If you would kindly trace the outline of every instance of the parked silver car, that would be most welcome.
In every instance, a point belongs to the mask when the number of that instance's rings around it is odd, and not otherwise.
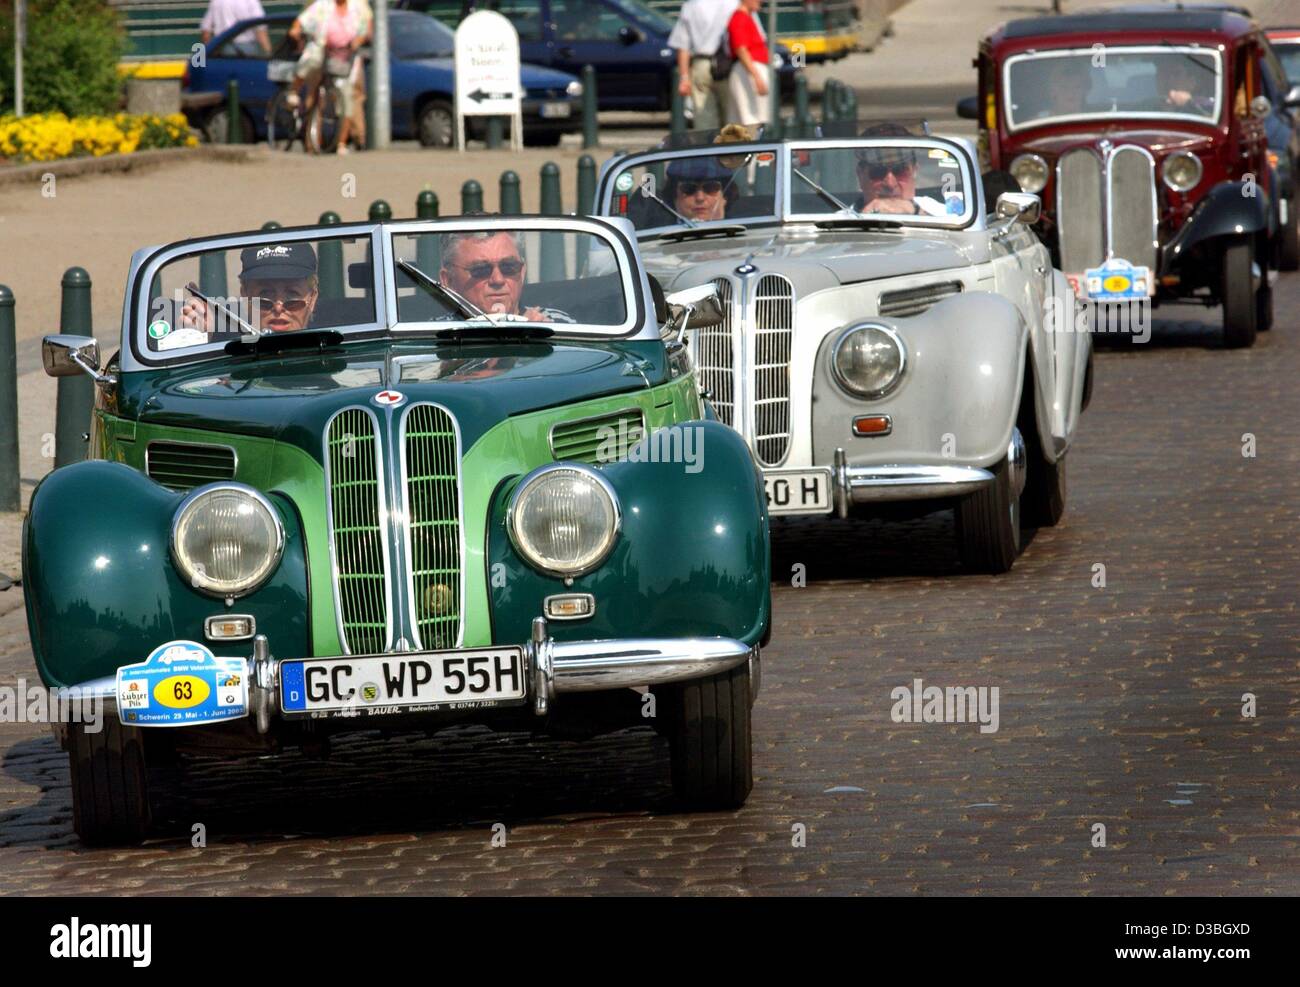
[[[1056,524],[1066,505],[1066,458],[1091,386],[1091,342],[1073,290],[1029,227],[1040,211],[1037,196],[986,189],[968,141],[909,134],[899,126],[871,138],[707,143],[618,157],[605,164],[597,189],[597,212],[632,220],[646,266],[668,293],[713,284],[726,317],[717,327],[687,330],[682,342],[717,417],[744,435],[764,475],[771,514],[924,513],[955,505],[959,552],[967,568],[998,572],[1010,569],[1021,548],[1021,527]]]

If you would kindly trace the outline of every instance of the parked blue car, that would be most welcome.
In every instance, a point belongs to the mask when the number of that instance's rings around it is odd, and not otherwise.
[[[202,129],[211,142],[225,141],[227,130],[225,100],[203,101],[204,94],[223,95],[231,77],[238,81],[245,139],[265,140],[267,130],[266,109],[281,85],[271,79],[273,63],[296,62],[299,52],[287,34],[294,15],[279,15],[241,21],[210,41],[205,67],[188,67],[186,75],[186,112],[192,126]],[[414,12],[392,11],[390,17],[391,132],[394,139],[418,139],[424,146],[451,147],[455,142],[453,32],[432,18]],[[556,145],[562,134],[581,130],[581,83],[570,74],[526,63],[522,65],[524,141],[531,145]],[[252,54],[234,44],[237,36],[263,25],[268,30],[272,51],[269,56],[259,50]],[[485,117],[469,117],[466,121],[467,135],[473,139],[484,135]]]
[[[671,102],[671,73],[676,53],[666,44],[674,22],[638,0],[395,0],[396,6],[410,11],[421,11],[451,27],[475,9],[494,9],[510,20],[518,33],[523,60],[578,75],[588,63],[596,70],[599,110],[665,111]],[[780,58],[779,75],[783,95],[793,90],[795,71],[788,48],[778,43],[775,50]]]

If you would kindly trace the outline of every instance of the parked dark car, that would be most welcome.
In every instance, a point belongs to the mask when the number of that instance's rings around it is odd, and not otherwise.
[[[450,147],[455,142],[453,44],[453,33],[438,21],[412,12],[390,12],[391,59],[392,136],[397,139],[419,139],[425,146]],[[188,67],[184,85],[189,94],[224,93],[229,79],[238,79],[245,137],[265,138],[267,130],[266,109],[281,84],[276,82],[299,54],[287,32],[294,19],[291,14],[241,21],[211,41],[205,67]],[[524,138],[528,144],[555,145],[562,134],[581,130],[581,82],[571,75],[525,62],[522,66]],[[226,110],[223,103],[186,109],[192,125],[202,128],[211,142],[226,140]],[[269,31],[272,55],[247,55],[236,49],[232,41],[241,33],[264,24]],[[466,122],[468,137],[482,137],[485,117],[471,117]]]
[[[1229,346],[1249,346],[1272,321],[1272,295],[1267,268],[1278,265],[1285,237],[1295,234],[1281,225],[1280,181],[1268,158],[1267,126],[1274,109],[1265,78],[1266,40],[1258,25],[1240,14],[1219,10],[1110,11],[1009,21],[989,34],[979,46],[979,97],[959,104],[959,114],[978,119],[987,168],[1011,172],[1024,190],[1043,197],[1039,233],[1050,246],[1057,264],[1076,284],[1081,296],[1099,302],[1145,298],[1223,306],[1224,339]],[[1294,228],[1296,213],[1289,209],[1285,220]]]
[[[580,76],[585,65],[590,64],[596,69],[599,109],[606,110],[665,111],[671,106],[671,74],[676,55],[666,42],[674,22],[638,0],[397,0],[396,6],[407,10],[424,12],[451,28],[475,9],[493,9],[510,19],[518,33],[523,60]],[[787,47],[777,44],[782,93],[792,90],[795,71]]]

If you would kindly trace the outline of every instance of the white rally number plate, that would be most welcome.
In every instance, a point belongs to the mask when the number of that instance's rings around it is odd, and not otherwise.
[[[831,470],[827,468],[801,470],[776,470],[763,472],[768,510],[771,515],[794,514],[822,514],[831,512],[833,508],[831,493]]]
[[[497,706],[526,699],[524,651],[517,646],[471,650],[320,659],[285,660],[280,664],[281,706],[283,713],[323,716],[367,716]]]

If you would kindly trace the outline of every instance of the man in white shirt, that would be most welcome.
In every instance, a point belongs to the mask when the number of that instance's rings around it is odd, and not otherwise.
[[[236,23],[242,20],[266,17],[265,12],[259,0],[212,0],[200,24],[201,38],[204,45]],[[271,54],[268,31],[264,25],[253,30],[243,32],[232,41],[235,49],[244,55]]]
[[[711,58],[725,45],[728,21],[738,6],[738,0],[687,0],[682,7],[677,21],[668,39],[668,45],[676,51],[679,71],[679,93],[690,100],[694,111],[693,126],[697,129],[715,129],[720,126],[724,115],[721,103],[724,83],[719,84],[713,79]]]

